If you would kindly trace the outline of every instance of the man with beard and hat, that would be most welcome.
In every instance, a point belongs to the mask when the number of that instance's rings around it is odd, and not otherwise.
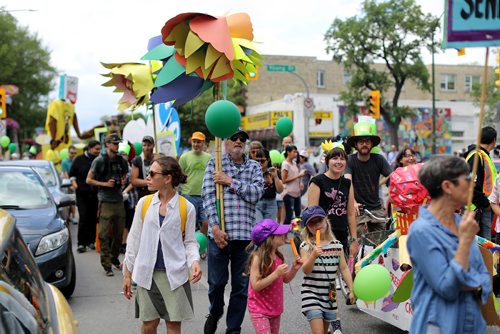
[[[362,212],[361,207],[367,209],[377,217],[386,217],[386,213],[380,200],[379,193],[379,184],[381,175],[385,177],[389,176],[392,170],[386,159],[381,154],[372,154],[371,149],[379,144],[381,140],[376,134],[376,125],[368,122],[360,122],[354,125],[354,135],[348,138],[347,142],[350,146],[355,148],[357,152],[349,155],[347,165],[345,171],[345,177],[352,180],[355,198],[355,205],[357,213],[357,235],[359,236],[365,233],[385,229],[385,222],[375,221],[370,217]]]

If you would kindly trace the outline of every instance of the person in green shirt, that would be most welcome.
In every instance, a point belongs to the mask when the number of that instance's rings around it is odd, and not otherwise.
[[[187,183],[182,185],[181,194],[195,206],[196,212],[196,222],[197,226],[203,234],[207,235],[208,229],[208,220],[203,208],[203,201],[201,195],[203,179],[207,163],[211,159],[211,155],[205,152],[205,142],[206,138],[203,133],[197,131],[192,134],[191,141],[192,149],[182,154],[179,160],[180,165],[183,171],[187,176]]]

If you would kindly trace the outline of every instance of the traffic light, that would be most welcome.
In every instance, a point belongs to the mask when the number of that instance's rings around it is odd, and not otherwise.
[[[380,91],[378,90],[371,90],[370,92],[369,105],[369,109],[372,117],[375,118],[380,118]]]
[[[255,67],[255,72],[249,72],[245,74],[246,79],[249,81],[254,81],[258,80],[258,67]]]
[[[498,48],[497,51],[497,56],[496,58],[497,62],[497,66],[495,70],[495,72],[498,76],[498,80],[496,80],[495,84],[498,88],[497,87],[497,92],[500,92],[500,48]]]
[[[7,108],[6,97],[6,93],[5,88],[0,88],[0,119],[5,119],[7,116]]]

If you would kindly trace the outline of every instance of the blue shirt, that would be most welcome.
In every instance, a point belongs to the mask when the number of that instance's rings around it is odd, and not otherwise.
[[[422,206],[419,211],[419,218],[410,225],[407,244],[413,268],[414,281],[411,296],[413,312],[410,333],[426,333],[429,324],[439,327],[441,333],[486,333],[486,323],[482,316],[478,300],[473,291],[464,291],[464,287],[482,287],[481,300],[483,305],[492,294],[491,277],[482,259],[478,245],[474,242],[471,247],[469,258],[469,269],[466,273],[459,263],[454,260],[458,246],[459,238],[438,221],[434,215]],[[458,227],[462,218],[458,215],[455,215],[455,222]]]
[[[256,204],[261,197],[264,191],[264,182],[262,173],[262,169],[256,161],[248,159],[244,157],[244,162],[240,165],[235,164],[228,154],[225,154],[222,159],[222,171],[233,179],[232,186],[223,186],[224,204],[224,212],[225,232],[228,234],[229,240],[250,240],[251,231],[255,223],[255,211]],[[207,165],[203,180],[202,193],[204,210],[205,208],[209,221],[209,235],[212,236],[211,227],[219,223],[216,206],[216,188],[213,180],[213,176],[215,169],[214,159],[211,159]]]

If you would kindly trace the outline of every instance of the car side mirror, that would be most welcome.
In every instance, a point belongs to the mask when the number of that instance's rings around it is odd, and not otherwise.
[[[74,196],[68,195],[64,195],[59,199],[59,203],[57,203],[57,208],[61,208],[70,206],[75,205],[76,202]]]
[[[61,188],[67,188],[71,186],[71,184],[72,184],[70,179],[63,179],[61,182]]]

